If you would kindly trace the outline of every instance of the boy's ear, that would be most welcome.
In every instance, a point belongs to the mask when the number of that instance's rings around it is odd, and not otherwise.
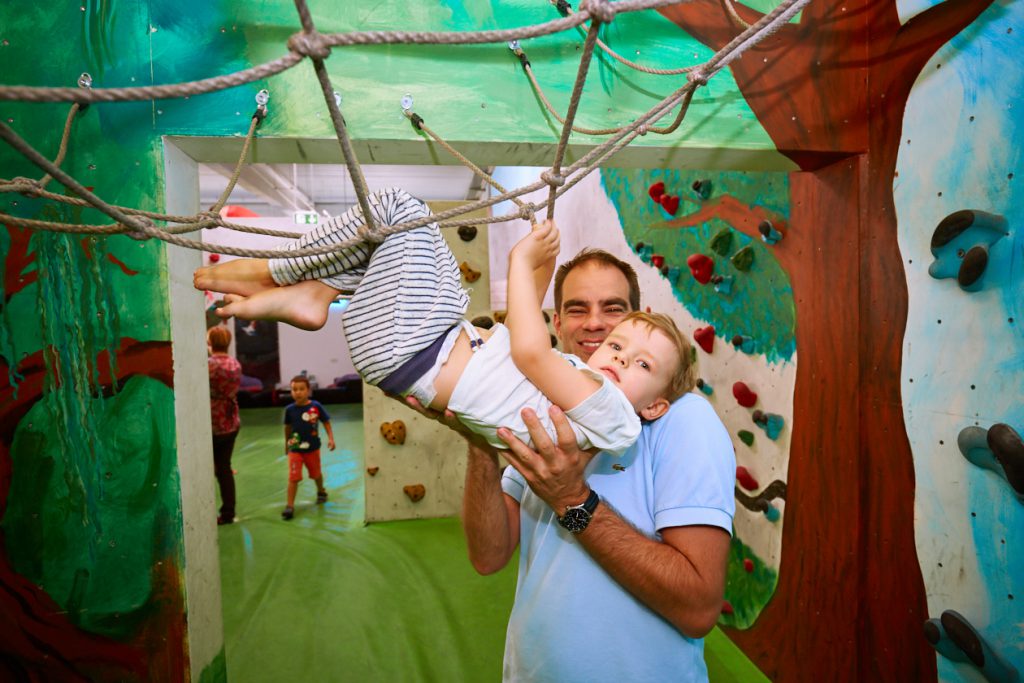
[[[663,397],[660,397],[640,411],[640,416],[649,421],[655,420],[662,416],[669,410],[671,403]]]

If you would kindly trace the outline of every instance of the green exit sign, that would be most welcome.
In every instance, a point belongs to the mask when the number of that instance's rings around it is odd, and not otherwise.
[[[314,211],[295,211],[293,214],[295,224],[300,225],[313,225],[318,224],[318,213]]]

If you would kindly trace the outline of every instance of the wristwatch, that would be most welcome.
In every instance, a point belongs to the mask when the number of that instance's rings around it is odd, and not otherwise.
[[[565,514],[558,517],[558,521],[561,526],[574,534],[578,534],[584,531],[589,524],[595,511],[600,499],[597,493],[591,489],[588,497],[582,504],[571,506],[566,506]]]

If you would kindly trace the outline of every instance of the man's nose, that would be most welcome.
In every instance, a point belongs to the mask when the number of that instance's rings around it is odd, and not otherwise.
[[[593,312],[588,315],[584,323],[584,327],[589,330],[604,329],[607,325],[607,324],[602,313],[598,311],[599,312]]]

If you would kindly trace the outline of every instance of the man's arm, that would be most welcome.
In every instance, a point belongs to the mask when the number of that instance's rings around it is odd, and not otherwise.
[[[489,447],[485,449],[470,442],[468,450],[462,517],[470,561],[478,573],[486,575],[499,571],[507,565],[519,542],[519,504],[501,489],[502,469],[495,449]]]
[[[724,594],[726,567],[730,544],[729,534],[723,529],[707,526],[672,527],[662,530],[662,541],[653,540],[638,531],[606,504],[600,504],[586,530],[575,537],[585,550],[624,588],[671,623],[684,635],[694,638],[705,636],[714,625],[719,614]],[[523,417],[538,452],[533,451],[504,428],[497,435],[510,445],[509,461],[523,475],[534,492],[560,515],[567,506],[582,503],[589,491],[582,472],[590,458],[579,451],[567,417],[556,407],[550,411],[559,439],[554,445],[532,410],[523,410]]]

